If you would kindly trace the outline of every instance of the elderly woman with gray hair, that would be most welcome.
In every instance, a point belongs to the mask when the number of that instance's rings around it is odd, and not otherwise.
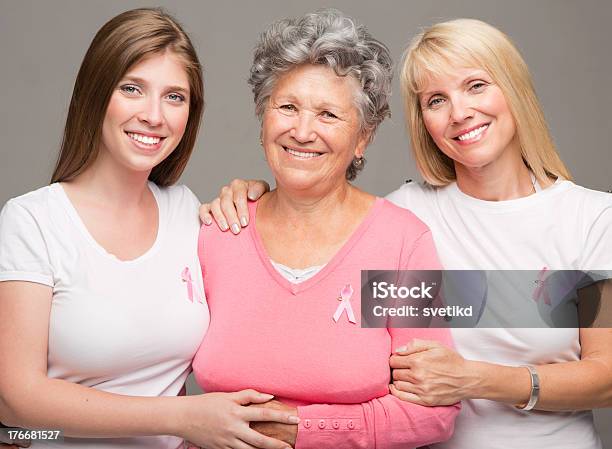
[[[250,228],[236,237],[213,227],[201,227],[198,252],[212,319],[207,335],[192,364],[198,382],[205,391],[234,391],[249,387],[274,394],[277,400],[260,406],[297,412],[301,420],[298,425],[258,423],[251,425],[261,432],[300,448],[369,448],[416,447],[450,438],[459,406],[424,407],[400,400],[389,394],[389,357],[395,347],[417,337],[452,345],[447,329],[361,329],[359,306],[361,269],[438,269],[439,263],[429,229],[410,212],[360,190],[349,183],[363,167],[365,151],[378,126],[389,113],[388,103],[392,63],[387,48],[354,22],[337,11],[327,10],[294,19],[281,20],[268,28],[258,42],[249,81],[254,93],[257,114],[261,121],[261,143],[278,187],[250,205]]]

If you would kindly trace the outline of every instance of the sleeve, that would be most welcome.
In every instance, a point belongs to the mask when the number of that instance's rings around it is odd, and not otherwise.
[[[398,206],[405,209],[409,209],[410,207],[409,203],[410,203],[408,196],[409,196],[409,192],[407,189],[407,184],[411,184],[411,182],[407,182],[401,186],[397,189],[385,196],[385,199]]]
[[[312,449],[324,447],[349,448],[405,449],[422,446],[449,439],[453,432],[455,419],[460,409],[460,403],[449,406],[427,407],[402,401],[390,394],[360,404],[316,404],[297,407],[300,420],[295,449]],[[439,269],[440,265],[431,236],[431,232],[427,230],[408,248],[406,254],[401,254],[400,269]],[[392,340],[392,349],[405,344],[414,338],[436,340],[448,346],[453,347],[449,329],[419,328],[388,329]]]
[[[25,281],[38,283],[53,287],[54,285],[53,276],[48,249],[40,228],[39,222],[29,210],[11,199],[4,207],[0,215],[0,281]]]
[[[595,271],[599,270],[612,271],[612,203],[602,210],[591,224],[588,230],[582,254],[580,266],[583,271]]]

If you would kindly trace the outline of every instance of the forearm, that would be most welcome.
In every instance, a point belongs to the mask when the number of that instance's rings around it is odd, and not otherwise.
[[[79,437],[121,437],[149,435],[177,435],[180,412],[179,402],[187,398],[165,397],[131,397],[108,393],[61,380],[49,379],[40,379],[16,388],[7,388],[6,384],[2,386],[3,392],[0,407],[2,414],[0,418],[7,425],[18,427],[38,429],[58,429],[63,431],[66,436]]]
[[[427,407],[401,401],[390,394],[361,404],[335,404],[329,405],[319,404],[297,407],[300,420],[295,449],[305,449],[325,447],[379,448],[383,449],[416,447],[447,440],[453,434],[454,422],[460,407],[458,403],[453,406]]]
[[[577,361],[556,363],[536,366],[540,382],[540,396],[535,408],[541,410],[559,411],[572,410],[580,410],[612,406],[612,370],[604,363],[594,360]],[[481,362],[469,362],[470,366],[477,375],[478,380],[469,387],[464,395],[466,399],[478,398],[486,399],[518,405],[527,403],[531,390],[531,380],[528,370],[524,367],[513,367]]]

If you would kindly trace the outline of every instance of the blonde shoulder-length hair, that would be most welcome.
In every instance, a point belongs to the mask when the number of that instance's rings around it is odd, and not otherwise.
[[[51,183],[71,180],[87,169],[96,160],[99,150],[102,126],[110,98],[118,83],[128,70],[145,58],[167,51],[171,52],[183,62],[189,83],[189,116],[182,139],[172,153],[151,171],[148,179],[161,186],[171,185],[178,180],[186,165],[194,147],[204,107],[202,74],[200,62],[189,37],[173,17],[159,8],[140,8],[124,12],[108,21],[96,34],[84,58],[77,76],[67,117],[60,153],[51,179]]]
[[[418,168],[426,182],[435,186],[444,186],[456,180],[454,161],[440,151],[425,128],[419,96],[432,76],[451,73],[454,67],[477,67],[486,70],[504,94],[515,123],[523,160],[540,182],[559,177],[571,180],[571,175],[557,153],[548,129],[541,106],[537,98],[527,65],[510,39],[498,29],[482,21],[471,19],[458,19],[433,25],[415,37],[404,54],[401,66],[400,82],[412,147]]]

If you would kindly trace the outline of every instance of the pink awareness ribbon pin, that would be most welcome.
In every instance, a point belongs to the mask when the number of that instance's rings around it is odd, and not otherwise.
[[[538,280],[536,281],[537,287],[533,295],[533,300],[537,303],[541,299],[543,299],[546,305],[551,305],[551,300],[550,295],[546,287],[546,274],[549,268],[545,267],[540,271],[538,276]]]
[[[188,298],[193,304],[193,282],[190,271],[188,267],[185,267],[181,274],[181,277],[182,281],[187,283],[187,286]]]
[[[337,323],[344,310],[348,311],[347,312],[349,322],[356,323],[355,316],[351,305],[350,300],[354,291],[351,285],[347,283],[341,291],[340,296],[338,299],[341,303],[338,306],[333,316],[333,320]]]

